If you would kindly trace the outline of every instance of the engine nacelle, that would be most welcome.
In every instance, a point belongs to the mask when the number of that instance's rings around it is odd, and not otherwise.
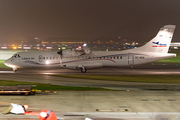
[[[86,47],[87,48],[82,48],[84,49],[84,53],[87,55],[91,54],[92,50],[91,52],[91,49]]]
[[[81,55],[81,54],[76,52],[75,49],[64,49],[66,50],[62,50],[62,57],[72,57]]]
[[[90,52],[92,52],[90,48],[84,47],[80,49],[69,49],[61,50],[57,53],[63,57],[72,57],[84,55],[88,55],[92,53]]]

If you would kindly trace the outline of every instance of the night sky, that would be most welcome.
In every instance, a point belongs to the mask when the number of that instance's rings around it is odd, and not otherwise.
[[[63,38],[70,37],[89,38],[94,40],[101,37],[125,37],[142,41],[148,41],[153,38],[162,26],[166,24],[172,24],[176,25],[176,29],[174,37],[172,42],[179,41],[180,43],[180,0],[0,0],[0,43],[21,40],[26,40],[32,37],[37,37],[44,41],[49,38]]]

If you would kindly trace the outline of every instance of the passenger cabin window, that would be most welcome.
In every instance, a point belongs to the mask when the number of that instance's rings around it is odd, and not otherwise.
[[[139,57],[140,59],[144,59],[144,57]]]

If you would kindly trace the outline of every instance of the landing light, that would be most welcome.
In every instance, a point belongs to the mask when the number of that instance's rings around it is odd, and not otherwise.
[[[46,64],[49,64],[51,62],[47,61],[46,60]]]

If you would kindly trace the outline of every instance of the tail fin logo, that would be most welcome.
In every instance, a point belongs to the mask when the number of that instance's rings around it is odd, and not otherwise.
[[[152,43],[156,44],[151,47],[167,47],[167,44],[162,44],[158,42],[152,42]]]

